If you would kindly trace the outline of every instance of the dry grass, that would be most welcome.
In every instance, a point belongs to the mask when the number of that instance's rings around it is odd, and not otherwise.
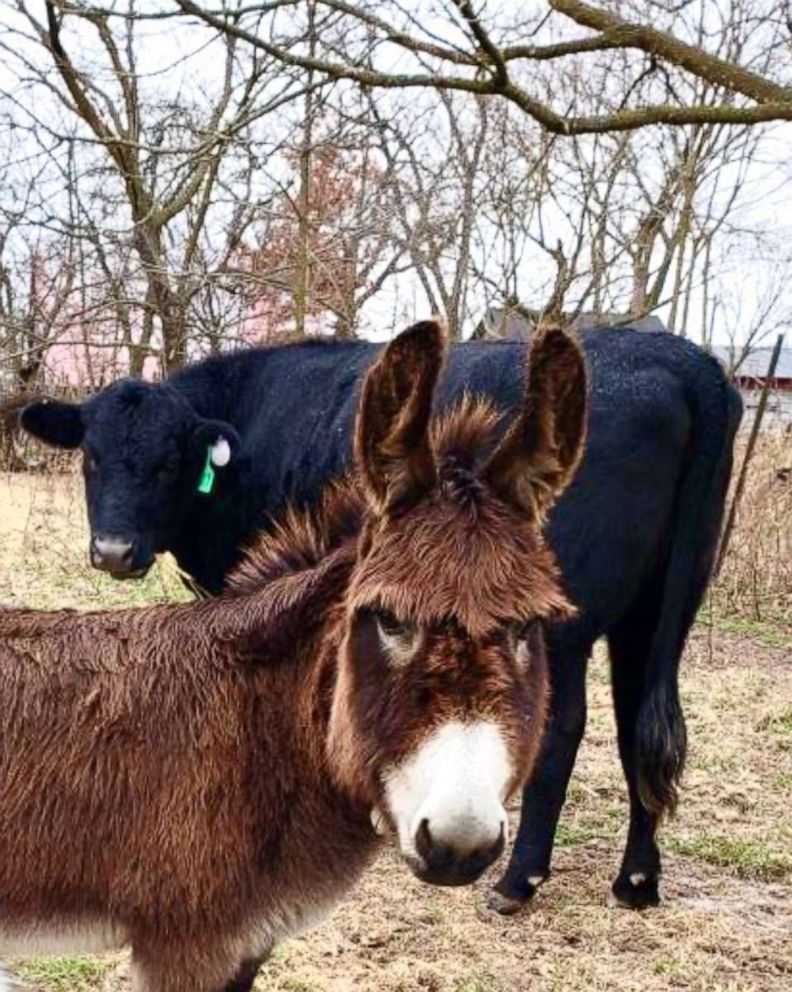
[[[0,602],[16,602],[40,608],[114,606],[141,604],[187,598],[174,561],[168,557],[158,561],[144,581],[135,583],[117,582],[88,567],[88,529],[85,515],[82,476],[74,471],[61,474],[29,473],[0,473]]]
[[[483,897],[490,878],[472,890],[436,890],[418,884],[393,854],[384,855],[345,904],[320,928],[279,948],[257,987],[275,992],[596,992],[659,992],[675,988],[706,992],[787,992],[792,982],[792,636],[782,627],[731,617],[727,630],[716,613],[696,629],[683,664],[683,690],[691,741],[691,754],[680,815],[662,831],[665,854],[664,906],[638,915],[610,906],[608,893],[625,838],[626,801],[617,759],[606,666],[599,653],[591,665],[589,725],[561,825],[554,874],[530,910],[506,921],[483,910]],[[86,568],[86,537],[79,479],[0,476],[0,599],[35,606],[116,604],[172,598],[179,584],[166,566],[142,584],[118,584]],[[31,989],[52,992],[128,991],[127,958],[115,956],[104,959],[64,959],[18,962],[16,969]]]
[[[768,620],[792,627],[792,432],[760,435],[750,464],[734,530],[720,575],[712,590],[712,606],[720,614],[726,616],[738,615],[756,621]],[[742,463],[746,441],[744,435],[736,446],[735,477]]]

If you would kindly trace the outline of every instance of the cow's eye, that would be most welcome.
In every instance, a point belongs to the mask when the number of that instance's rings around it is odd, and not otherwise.
[[[174,455],[169,457],[166,461],[161,464],[158,470],[158,475],[162,481],[170,481],[178,474],[179,466],[179,460],[178,456]]]

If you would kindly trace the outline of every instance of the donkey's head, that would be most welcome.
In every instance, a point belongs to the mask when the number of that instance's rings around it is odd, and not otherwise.
[[[355,437],[356,461],[367,502],[367,516],[346,600],[347,621],[331,715],[328,755],[340,781],[371,807],[375,828],[394,828],[403,854],[419,878],[438,884],[471,883],[499,855],[507,839],[506,798],[527,779],[541,742],[548,698],[548,678],[543,648],[541,622],[570,615],[553,556],[539,533],[545,513],[572,476],[580,456],[585,433],[586,377],[579,347],[562,332],[547,332],[534,343],[521,407],[499,443],[495,443],[500,418],[488,403],[467,400],[443,418],[430,422],[434,388],[444,359],[445,341],[440,326],[429,321],[410,328],[388,346],[363,383]]]

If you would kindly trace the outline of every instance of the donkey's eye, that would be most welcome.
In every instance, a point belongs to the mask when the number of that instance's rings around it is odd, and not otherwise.
[[[519,621],[512,624],[510,629],[512,638],[518,642],[525,641],[529,638],[535,624],[535,621]]]
[[[510,625],[509,630],[509,637],[515,651],[520,654],[525,656],[529,649],[531,638],[538,625],[539,621],[535,619],[519,621]]]
[[[377,609],[374,614],[380,638],[384,646],[395,660],[402,660],[412,652],[416,638],[417,632],[415,626],[408,621],[401,620],[389,611],[382,609]]]
[[[383,609],[375,610],[375,615],[379,628],[385,636],[400,638],[412,638],[414,631],[413,625],[407,621],[400,620],[391,612]]]

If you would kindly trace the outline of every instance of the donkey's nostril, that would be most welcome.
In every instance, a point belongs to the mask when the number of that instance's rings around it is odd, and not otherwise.
[[[429,822],[427,818],[423,818],[418,829],[416,837],[416,849],[419,855],[426,861],[431,857],[434,847],[433,842],[429,828]]]
[[[436,843],[431,834],[428,819],[424,818],[421,822],[416,835],[415,844],[417,853],[422,859],[427,868],[434,873],[439,873],[452,869],[457,857],[454,848],[447,844]]]
[[[428,850],[431,846],[431,835],[429,831],[428,820],[429,819],[425,818],[420,823],[416,838],[416,846],[419,852],[423,855],[424,851],[422,849]]]

